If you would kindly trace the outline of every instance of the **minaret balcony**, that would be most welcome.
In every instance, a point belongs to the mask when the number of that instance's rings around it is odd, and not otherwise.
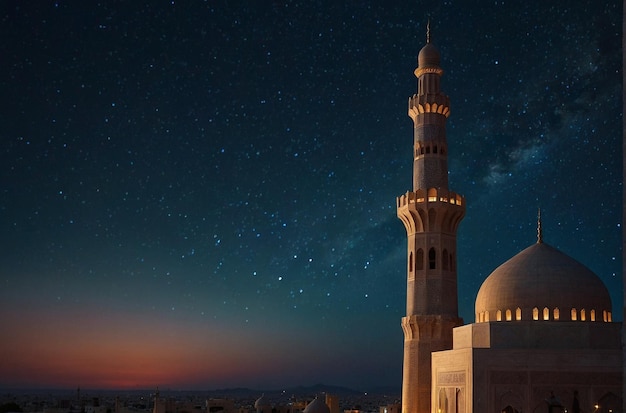
[[[464,207],[465,201],[464,197],[459,194],[440,188],[431,188],[426,191],[422,189],[415,191],[409,191],[397,198],[397,209],[402,208],[410,204],[445,203]]]
[[[402,221],[409,236],[419,233],[428,232],[435,232],[452,235],[456,234],[458,226],[465,214],[465,199],[460,195],[442,188],[431,188],[427,190],[420,189],[416,191],[410,191],[397,198],[397,216]]]
[[[408,107],[408,115],[415,121],[418,115],[426,113],[439,113],[447,118],[450,114],[449,99],[444,95],[418,95],[416,94],[409,98]]]

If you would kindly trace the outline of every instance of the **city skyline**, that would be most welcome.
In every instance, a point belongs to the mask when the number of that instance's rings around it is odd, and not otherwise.
[[[451,114],[447,123],[450,187],[466,198],[467,211],[457,233],[460,317],[471,323],[476,292],[492,270],[536,240],[537,210],[541,208],[544,240],[591,268],[610,289],[615,320],[622,314],[621,239],[622,143],[621,2],[579,1],[565,8],[533,1],[516,4],[482,1],[472,7],[451,2],[439,4],[337,4],[329,2],[277,2],[241,5],[172,2],[121,4],[105,1],[96,5],[60,1],[37,5],[9,2],[0,9],[3,63],[1,80],[2,194],[2,257],[0,261],[0,328],[8,334],[2,345],[0,388],[24,387],[205,389],[226,387],[277,388],[324,382],[358,389],[402,383],[402,318],[406,303],[406,232],[396,216],[396,196],[411,189],[412,128],[406,99],[417,91],[413,74],[430,18],[432,40],[441,53],[442,89],[450,98]]]

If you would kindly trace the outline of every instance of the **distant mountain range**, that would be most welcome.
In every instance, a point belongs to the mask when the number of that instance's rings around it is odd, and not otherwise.
[[[357,390],[351,388],[339,386],[322,384],[321,383],[311,386],[298,386],[276,390],[264,390],[245,388],[230,388],[209,390],[207,394],[211,395],[225,397],[231,397],[235,396],[240,397],[258,395],[264,394],[268,396],[276,394],[283,394],[299,396],[327,394],[331,394],[340,396],[351,395],[361,395],[365,393],[372,394],[387,395],[391,396],[400,395],[402,389],[389,386],[384,386],[368,389],[367,391]]]

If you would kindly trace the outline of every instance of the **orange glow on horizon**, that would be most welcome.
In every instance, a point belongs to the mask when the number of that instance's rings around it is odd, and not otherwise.
[[[178,388],[235,382],[253,374],[261,374],[280,357],[282,343],[264,347],[279,355],[255,353],[248,350],[254,343],[254,338],[243,336],[240,330],[221,326],[212,327],[202,323],[192,323],[174,319],[162,320],[146,316],[84,311],[79,313],[65,310],[58,312],[21,311],[12,317],[6,313],[0,316],[0,329],[8,333],[3,343],[3,356],[0,360],[0,368],[6,381],[0,384],[12,387],[72,387],[121,389],[166,386]]]

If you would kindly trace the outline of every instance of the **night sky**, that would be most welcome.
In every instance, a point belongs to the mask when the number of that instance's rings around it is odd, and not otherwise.
[[[537,209],[541,208],[544,241],[579,260],[600,276],[611,292],[615,320],[621,320],[622,118],[621,1],[461,1],[434,2],[234,1],[12,1],[0,4],[0,138],[2,143],[0,186],[0,387],[137,388],[205,389],[239,386],[267,389],[322,383],[366,389],[379,385],[400,386],[406,287],[406,232],[396,213],[396,197],[412,189],[412,121],[407,115],[407,98],[416,92],[416,56],[426,40],[426,24],[430,17],[432,40],[441,53],[442,89],[452,100],[447,129],[451,189],[466,196],[467,212],[458,232],[459,307],[465,322],[474,322],[473,303],[482,281],[501,263],[536,241]]]

